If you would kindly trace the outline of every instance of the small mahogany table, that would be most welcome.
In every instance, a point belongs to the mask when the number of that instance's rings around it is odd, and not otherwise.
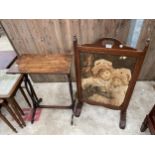
[[[71,69],[71,65],[72,57],[71,55],[61,54],[24,54],[20,56],[19,56],[15,62],[10,68],[8,72],[9,73],[14,74],[21,73],[19,74],[24,74],[24,77],[25,87],[28,93],[31,98],[33,105],[32,119],[31,122],[32,123],[34,122],[34,118],[35,114],[37,108],[51,108],[68,109],[72,109],[73,111],[74,105],[73,96],[73,92],[71,78],[71,73],[70,75]],[[69,84],[69,88],[71,97],[71,105],[67,106],[49,105],[40,105],[40,102],[43,100],[40,98],[38,98],[32,85],[28,76],[28,74],[57,74],[66,75],[68,79]]]
[[[151,134],[154,135],[155,135],[155,104],[148,115],[147,114],[142,124],[140,129],[142,133],[143,132],[148,128],[149,128]]]
[[[0,51],[0,69],[5,69],[9,67],[14,61],[17,57],[17,54],[13,51]]]

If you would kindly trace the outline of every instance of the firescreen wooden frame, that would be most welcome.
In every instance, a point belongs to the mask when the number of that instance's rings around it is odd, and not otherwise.
[[[120,110],[120,121],[119,125],[121,129],[124,129],[126,126],[126,113],[130,100],[131,96],[133,91],[140,72],[146,53],[149,46],[149,40],[146,41],[146,43],[145,47],[142,51],[124,45],[119,41],[115,39],[111,38],[104,38],[100,39],[94,43],[92,44],[77,45],[77,39],[75,35],[74,37],[74,42],[73,40],[74,49],[75,67],[76,73],[77,93],[77,103],[75,109],[75,116],[78,117],[80,116],[82,108],[84,102],[90,104],[94,105],[98,105],[99,104],[93,101],[83,99],[82,93],[81,80],[81,75],[80,64],[81,66],[80,59],[80,55],[81,53],[102,54],[108,54],[118,56],[123,56],[136,58],[136,62],[134,66],[134,68],[132,72],[132,77],[129,83],[129,84],[123,103],[118,107],[119,106],[108,105],[103,103],[103,106],[108,108],[116,110]],[[107,48],[101,43],[104,41],[111,41],[114,43],[112,47],[113,48]]]

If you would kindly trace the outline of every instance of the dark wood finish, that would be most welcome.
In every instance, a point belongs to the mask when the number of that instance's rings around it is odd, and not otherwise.
[[[20,106],[19,105],[16,101],[15,98],[11,98],[12,102],[12,106],[13,105],[17,108],[21,115],[24,115],[24,113]]]
[[[24,125],[25,127],[26,125],[21,115],[24,115],[24,113],[14,98],[14,97],[16,94],[16,93],[21,86],[22,80],[23,82],[24,77],[25,76],[21,75],[20,76],[12,88],[8,94],[4,95],[0,95],[0,99],[4,100],[4,105],[8,111],[19,125],[22,129]]]
[[[7,101],[5,99],[4,105],[7,110],[10,114],[15,120],[19,125],[22,129],[23,128],[22,124],[18,118],[16,114],[12,109],[12,107],[11,109]]]
[[[13,51],[0,51],[0,69],[4,69],[9,67],[14,61],[17,57],[17,54]]]
[[[148,128],[149,128],[150,133],[153,135],[155,135],[155,104],[148,115],[147,114],[142,124],[140,129],[142,133],[143,132]]]
[[[122,55],[125,56],[134,57],[138,57],[142,55],[143,55],[143,53],[139,51],[135,51],[127,49],[126,48],[122,49],[112,48],[112,49],[100,47],[84,45],[83,46],[79,46],[77,47],[80,52],[83,53],[91,53],[104,54],[108,54],[120,56]],[[118,50],[121,50],[119,53]]]
[[[77,47],[77,40],[75,36],[73,42],[74,48],[74,52],[75,50],[74,57],[75,66],[76,74],[76,78],[77,88],[77,92],[78,104],[76,104],[76,107],[74,113],[76,114],[74,115],[78,117],[80,116],[83,103],[82,100],[82,96],[81,89],[82,91],[81,86],[81,78],[79,72],[80,74],[80,57]]]
[[[72,109],[72,111],[74,107],[73,94],[71,76],[71,68],[72,56],[68,54],[24,54],[23,56],[22,54],[7,72],[13,74],[20,73],[24,74],[24,77],[25,87],[28,93],[31,98],[33,105],[32,115],[32,119],[31,121],[33,124],[35,113],[37,108],[49,108],[68,109]],[[69,89],[71,98],[71,104],[67,106],[47,105],[40,105],[40,103],[42,100],[41,98],[39,99],[36,94],[34,89],[28,76],[29,73],[34,74],[59,74],[67,76],[68,81],[69,85]]]
[[[30,73],[37,74],[67,74],[70,72],[71,62],[71,55],[59,54],[25,54],[21,56],[19,56],[19,57],[15,64],[13,64],[10,68],[8,72],[11,73],[27,73],[32,74]]]
[[[17,131],[13,126],[3,114],[2,115],[1,108],[6,106],[3,105],[5,105],[4,100],[0,100],[0,117],[12,130],[17,133]]]
[[[61,109],[72,109],[72,105],[67,106],[63,106],[53,105],[39,105],[39,108],[48,108]]]
[[[83,53],[93,53],[102,54],[106,55],[106,54],[122,56],[123,55],[124,56],[136,58],[136,62],[134,66],[134,68],[132,72],[132,76],[130,81],[128,87],[123,103],[119,106],[108,105],[104,103],[102,105],[109,108],[122,111],[120,113],[120,128],[124,129],[126,125],[126,113],[132,93],[142,65],[145,55],[149,45],[149,41],[146,42],[146,45],[143,51],[139,51],[135,49],[125,46],[126,45],[121,46],[121,48],[118,46],[123,45],[120,42],[115,40],[116,39],[108,38],[104,38],[97,41],[93,44],[87,45],[89,44],[81,45],[82,46],[77,45],[77,41],[75,36],[74,40],[75,62],[76,73],[77,89],[77,94],[78,102],[76,108],[75,114],[76,116],[80,116],[82,106],[84,102],[95,105],[99,105],[98,103],[93,101],[87,100],[84,99],[82,94],[81,77],[82,77],[81,72],[80,66],[81,66],[80,58],[80,54]],[[105,40],[109,41],[110,40],[114,42],[114,45],[111,47],[113,48],[105,48],[105,43],[104,45],[102,41],[105,41]]]
[[[31,109],[31,104],[23,89],[21,86],[19,88],[23,96],[27,102],[28,105]]]
[[[26,127],[26,125],[22,117],[23,114],[24,116],[24,113],[20,107],[17,103],[15,99],[13,97],[10,102],[10,104],[12,107],[12,108],[15,112],[18,117],[18,118],[24,127],[25,125]]]
[[[1,112],[0,110],[0,118],[13,130],[16,134],[17,132],[17,131],[13,126],[8,120]]]

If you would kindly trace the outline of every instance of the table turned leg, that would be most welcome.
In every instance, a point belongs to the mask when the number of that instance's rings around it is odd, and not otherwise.
[[[12,108],[15,112],[21,122],[23,126],[27,126],[26,125],[21,115],[21,110],[20,112],[19,108],[22,110],[17,103],[15,99],[14,98],[10,99],[12,100],[11,104]],[[22,111],[22,112],[23,112],[24,111]]]
[[[4,102],[6,103],[4,105],[7,110],[14,119],[19,125],[22,129],[23,127],[21,123],[18,119],[16,115],[13,110],[9,107],[8,103]]]
[[[37,108],[34,104],[34,106],[32,110],[32,116],[31,123],[33,124],[35,119],[35,115]]]
[[[34,117],[35,117],[36,110],[39,106],[40,102],[42,102],[42,98],[38,98],[32,85],[30,80],[27,73],[26,75],[25,73],[24,77],[25,87],[32,101],[33,105],[32,116],[31,123],[35,122],[34,121]]]
[[[17,132],[17,131],[13,126],[7,119],[1,112],[0,110],[0,118],[13,130],[16,134]]]
[[[71,74],[67,74],[69,86],[70,95],[71,99],[71,104],[72,102],[71,106],[72,112],[73,112],[71,118],[71,124],[72,126],[74,122],[74,118],[75,114],[74,115],[75,109],[75,101],[73,95],[73,90],[71,78]]]
[[[83,105],[83,102],[82,102],[78,100],[76,105],[75,106],[75,112],[74,112],[76,117],[79,117],[81,113]]]
[[[120,119],[119,126],[121,129],[125,129],[126,125],[126,110],[121,110],[120,113]]]
[[[70,93],[71,101],[72,104],[71,105],[72,111],[74,108],[74,103],[73,90],[71,78],[71,75],[69,74],[67,74],[68,81],[69,85],[69,89]]]
[[[19,88],[21,92],[27,103],[30,108],[31,108],[31,105],[24,91],[22,87],[20,86]]]
[[[17,108],[21,115],[25,115],[22,109],[16,101],[14,97],[13,97],[9,99],[9,103],[10,102]]]

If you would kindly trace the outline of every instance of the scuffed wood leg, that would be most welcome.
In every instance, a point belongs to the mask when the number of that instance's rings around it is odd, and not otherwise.
[[[140,131],[143,132],[149,127],[147,125],[148,121],[148,116],[146,116],[141,126]]]
[[[73,102],[74,102],[73,106],[74,104],[73,111],[71,118],[71,125],[75,124],[74,123],[74,119],[76,108],[76,100],[75,98]]]
[[[27,103],[30,108],[31,108],[31,105],[29,100],[24,91],[22,87],[20,85],[20,88],[19,88],[21,92]]]
[[[0,118],[13,130],[16,134],[17,132],[17,131],[13,126],[6,118],[0,111]]]
[[[72,83],[71,76],[72,75],[68,74],[67,75],[69,86],[70,95],[71,99],[71,107],[74,112],[74,103],[73,90]]]
[[[11,109],[7,103],[5,103],[5,107],[10,114],[19,125],[22,129],[23,127],[21,123],[18,119],[16,115],[12,109]]]
[[[26,125],[24,121],[18,108],[20,108],[16,106],[18,105],[16,102],[14,98],[12,98],[12,103],[11,104],[12,108],[15,112],[17,116],[21,122],[23,126],[27,126]]]
[[[33,124],[35,120],[35,114],[37,109],[35,105],[32,110],[32,116],[31,123]]]
[[[15,98],[11,98],[9,99],[10,103],[11,103],[17,108],[21,115],[24,115],[24,113],[22,109],[16,101]]]
[[[126,125],[126,110],[122,110],[120,113],[120,119],[119,126],[121,129],[125,129]]]
[[[76,106],[75,111],[74,113],[76,117],[79,117],[81,113],[83,104],[82,102],[78,102]]]

